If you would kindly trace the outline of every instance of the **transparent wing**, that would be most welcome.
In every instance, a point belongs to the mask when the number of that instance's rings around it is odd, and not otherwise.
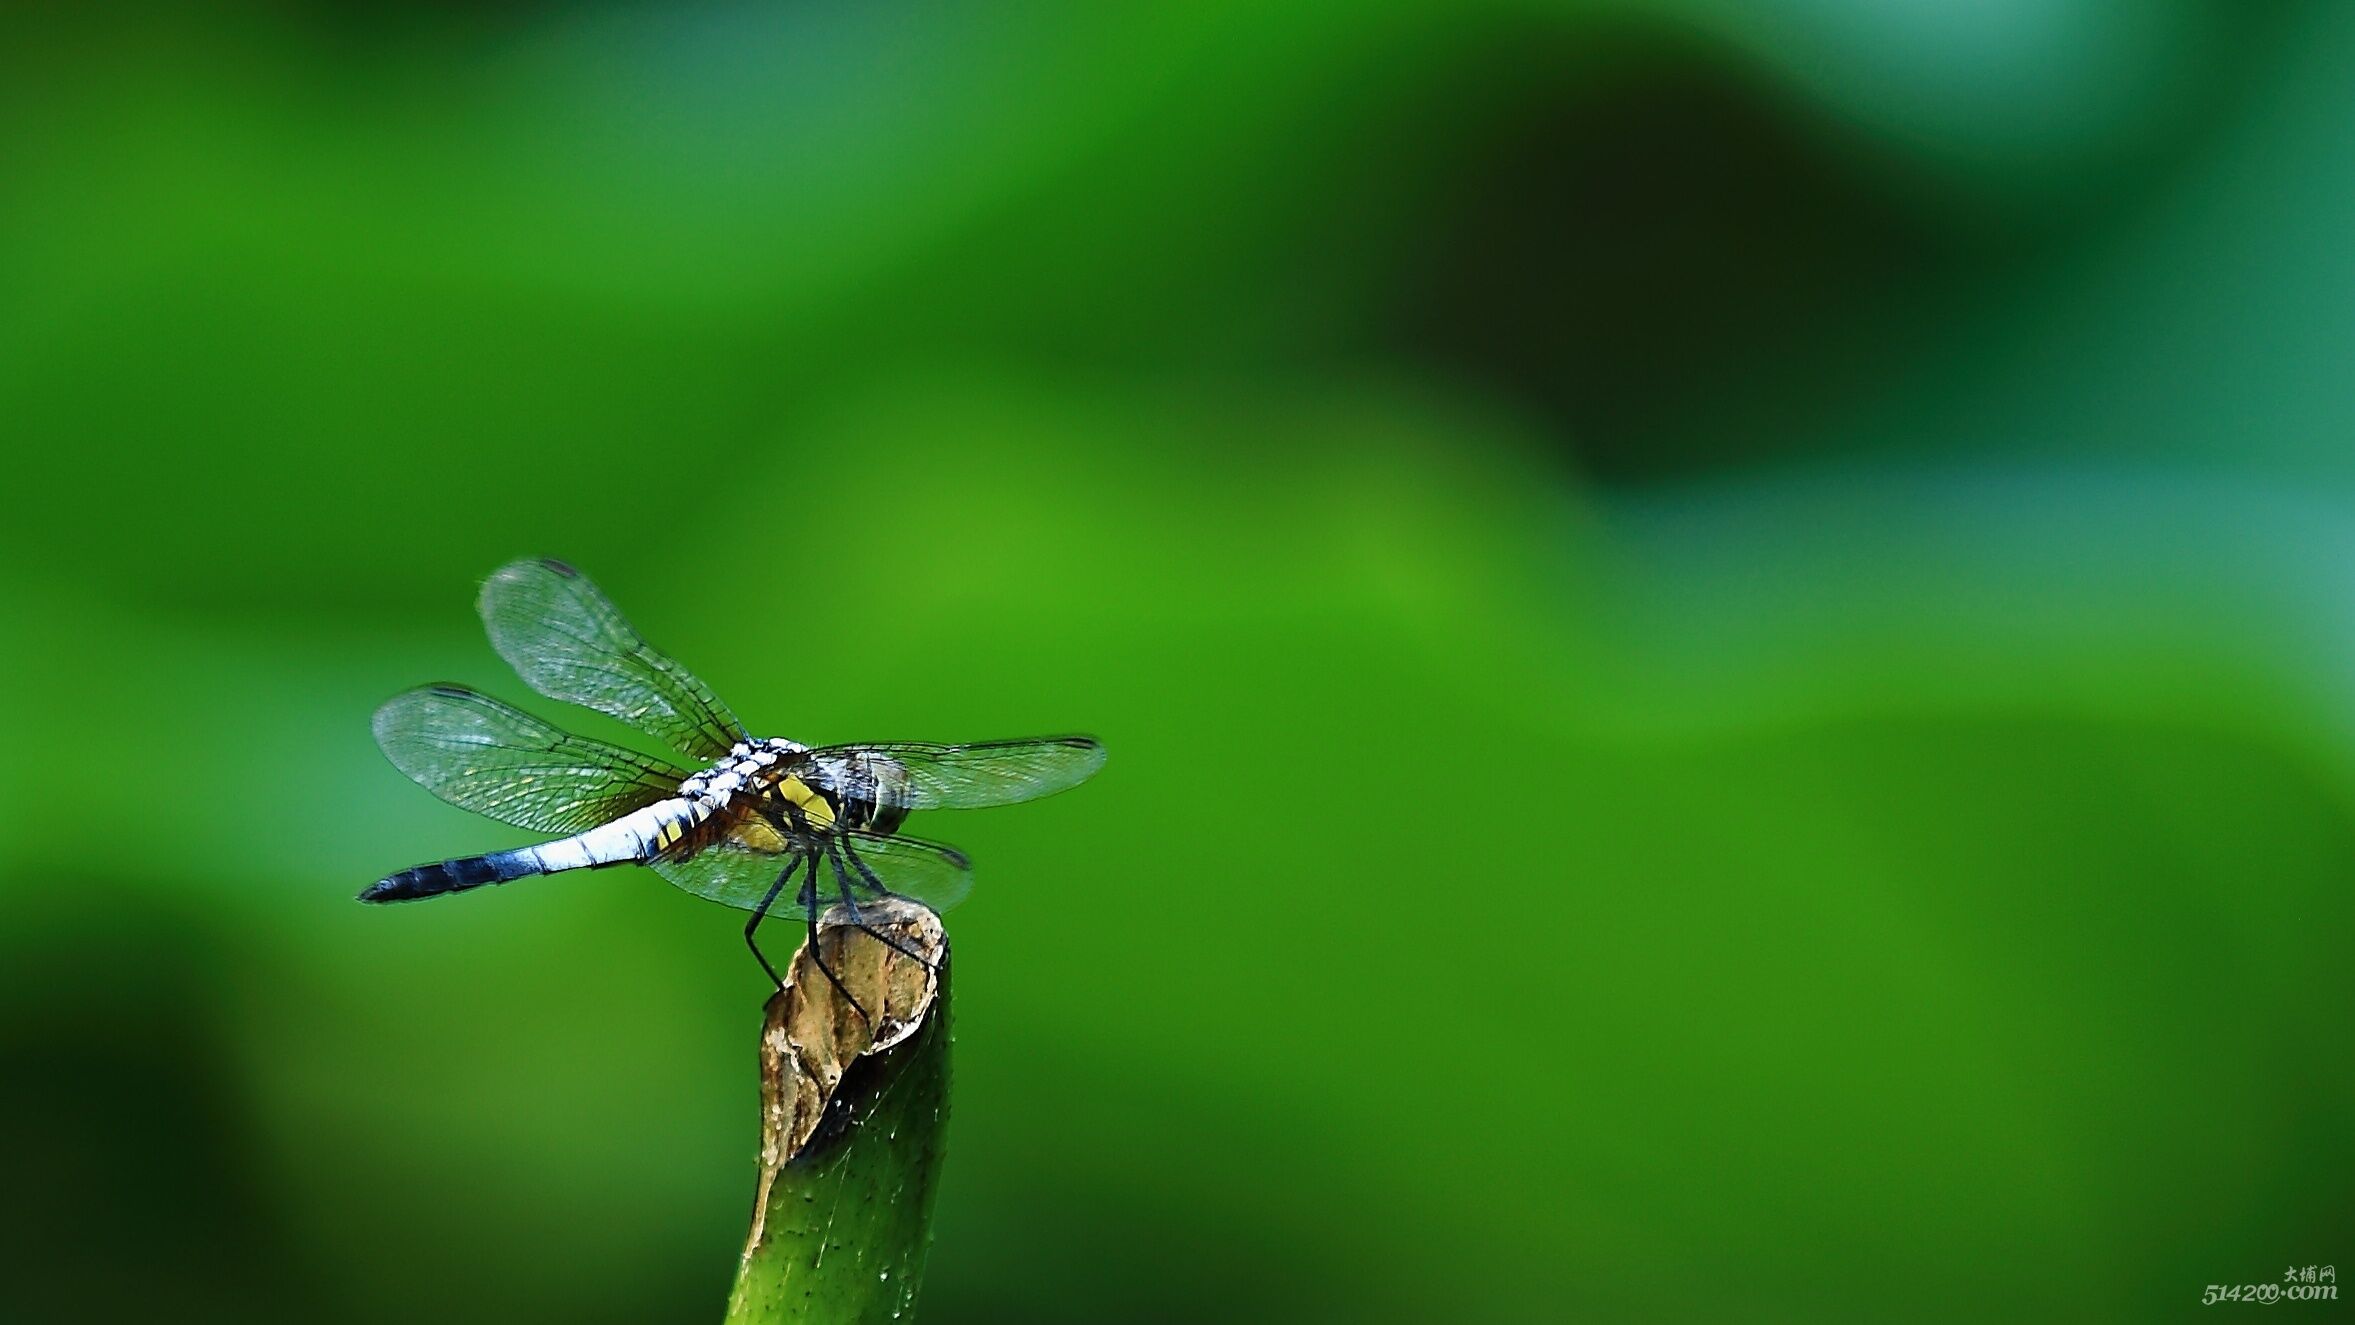
[[[864,885],[867,895],[886,893],[913,898],[937,912],[945,912],[962,901],[972,889],[971,862],[962,852],[946,845],[896,835],[886,836],[854,831],[830,838],[838,878],[847,878],[855,896]]]
[[[820,909],[839,899],[845,879],[854,899],[865,901],[884,893],[910,897],[942,912],[960,902],[970,890],[971,862],[954,848],[919,840],[854,832],[831,836],[778,853],[753,851],[733,842],[723,842],[682,860],[655,860],[651,866],[668,881],[690,893],[737,909],[756,910],[789,865],[798,868],[804,851],[814,851],[818,856]],[[800,903],[801,875],[778,892],[768,911],[771,916],[801,918],[808,914]]]
[[[801,854],[797,848],[778,853],[753,851],[733,842],[721,842],[683,859],[656,859],[648,863],[664,879],[686,892],[727,906],[749,911],[758,909],[769,890],[789,867],[797,870],[794,880],[783,887],[767,910],[770,917],[799,919],[808,915],[799,898]]]
[[[1106,754],[1101,744],[1088,736],[1067,736],[952,745],[912,743],[875,743],[830,747],[812,753],[832,757],[873,778],[886,797],[903,801],[910,810],[979,808],[1028,801],[1066,790],[1088,779],[1104,765]],[[892,775],[891,764],[906,772],[904,784]],[[894,785],[905,785],[902,793],[892,796]]]
[[[646,643],[588,578],[559,560],[524,560],[503,567],[485,583],[478,606],[494,648],[532,688],[544,696],[587,707],[619,719],[680,752],[703,759],[717,758],[745,736],[739,722],[700,680]]]
[[[388,759],[405,774],[450,804],[537,832],[569,836],[674,794],[687,773],[666,763],[623,748],[566,733],[497,700],[462,687],[439,685],[404,692],[378,708],[372,723],[377,742]]]

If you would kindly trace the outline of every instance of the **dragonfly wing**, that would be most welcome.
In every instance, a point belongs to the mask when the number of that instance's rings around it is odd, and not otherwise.
[[[372,722],[381,751],[401,771],[450,804],[537,832],[564,835],[580,832],[674,794],[686,773],[666,763],[614,745],[571,735],[488,696],[459,686],[423,687],[398,695],[378,709]]]
[[[914,838],[853,831],[836,835],[828,843],[838,885],[846,879],[854,895],[891,894],[911,898],[941,913],[961,902],[971,890],[971,861],[955,848]]]
[[[704,759],[717,758],[745,735],[732,713],[691,673],[647,644],[589,578],[559,560],[522,560],[502,568],[485,583],[478,605],[494,648],[534,690],[548,697],[587,707],[621,720],[682,753]]]
[[[1084,735],[949,745],[914,743],[879,743],[832,747],[812,753],[841,760],[872,775],[888,796],[896,784],[907,809],[970,809],[1028,801],[1066,790],[1092,777],[1106,762],[1102,744]],[[894,776],[892,765],[905,772],[904,781]]]
[[[728,840],[683,859],[658,859],[650,863],[660,875],[686,892],[739,909],[756,911],[785,870],[798,864],[804,849],[819,854],[819,904],[821,909],[839,899],[846,883],[854,900],[867,901],[885,893],[913,898],[937,911],[946,911],[970,892],[971,862],[954,848],[915,839],[853,832],[819,838],[813,843],[777,853],[755,851]],[[767,912],[773,917],[801,918],[808,914],[800,904],[801,879],[797,878],[777,893]]]
[[[798,849],[777,853],[753,851],[733,842],[721,842],[682,859],[658,858],[650,862],[652,868],[670,883],[691,894],[741,910],[756,911],[787,868],[797,867],[801,857]],[[807,916],[799,897],[801,882],[799,877],[778,892],[766,913],[773,918],[799,919]]]

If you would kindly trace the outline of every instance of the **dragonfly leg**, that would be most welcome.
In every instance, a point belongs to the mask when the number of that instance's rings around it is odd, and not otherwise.
[[[873,1020],[864,1007],[848,989],[824,958],[818,923],[819,899],[817,861],[814,853],[804,852],[799,862],[805,867],[805,876],[798,898],[806,914],[807,934],[806,949],[812,961],[840,995],[862,1019],[872,1026]]]
[[[786,983],[778,974],[757,943],[756,932],[799,862],[794,862],[787,865],[767,891],[747,922],[744,932],[746,942],[756,960],[778,990],[782,991]]]
[[[828,842],[828,855],[833,867],[844,904],[851,914],[856,928],[887,947],[934,970],[938,970],[937,963],[912,950],[892,936],[869,925],[860,912],[853,897],[849,872],[844,862],[849,850],[838,838]],[[858,862],[861,875],[880,892],[888,894],[865,868],[863,862]]]

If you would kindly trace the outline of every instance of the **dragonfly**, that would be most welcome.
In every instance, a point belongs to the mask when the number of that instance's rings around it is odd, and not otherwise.
[[[638,863],[693,895],[750,912],[744,940],[773,984],[785,984],[758,944],[757,929],[771,915],[801,918],[820,970],[856,1006],[815,943],[820,912],[838,903],[856,929],[904,953],[906,947],[865,921],[860,907],[897,895],[944,912],[970,890],[971,862],[957,849],[899,832],[911,812],[986,807],[1028,801],[1069,789],[1096,774],[1106,759],[1099,741],[1079,735],[960,744],[893,742],[821,746],[750,736],[726,705],[686,669],[648,644],[590,579],[562,561],[541,558],[507,564],[486,581],[477,604],[492,646],[534,692],[613,717],[687,760],[684,764],[570,733],[481,692],[439,683],[401,693],[377,709],[371,726],[381,751],[399,771],[450,804],[550,838],[531,845],[415,866],[381,878],[358,895],[369,904],[417,900],[546,874]]]

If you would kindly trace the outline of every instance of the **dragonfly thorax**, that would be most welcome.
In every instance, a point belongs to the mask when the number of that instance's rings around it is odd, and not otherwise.
[[[778,767],[807,752],[807,748],[793,741],[772,738],[737,742],[726,755],[683,781],[678,792],[683,797],[716,808],[725,803],[737,792],[749,789],[757,791],[776,781]]]
[[[896,760],[869,752],[816,751],[783,738],[740,741],[725,756],[683,781],[678,794],[689,803],[687,818],[694,823],[734,813],[770,811],[768,816],[803,829],[849,828],[889,834],[903,821],[912,798],[908,772]]]

